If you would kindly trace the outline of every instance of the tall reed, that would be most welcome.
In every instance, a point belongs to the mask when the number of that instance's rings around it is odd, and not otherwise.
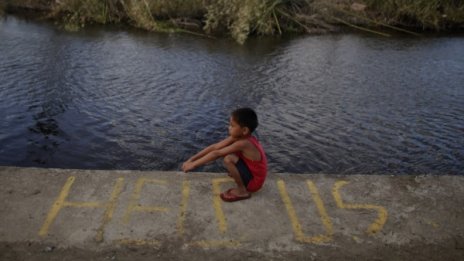
[[[425,29],[432,29],[439,30],[448,28],[460,24],[464,23],[464,1],[460,0],[364,0],[369,5],[370,9],[380,13],[389,23],[395,23],[407,26],[422,27]]]
[[[284,2],[281,0],[249,0],[245,1],[239,0],[218,0],[208,5],[207,10],[204,29],[210,33],[217,31],[230,31],[232,37],[240,43],[244,42],[250,33],[263,34],[274,34],[278,24],[274,18],[275,12],[275,8]]]
[[[4,14],[6,6],[6,5],[3,1],[1,2],[0,3],[0,16],[1,18]]]
[[[227,32],[240,43],[244,42],[250,34],[271,35],[282,31],[281,24],[285,24],[280,14],[276,12],[277,8],[283,9],[308,4],[310,0],[232,0],[61,0],[56,2],[53,9],[53,15],[58,17],[62,15],[66,29],[75,30],[89,23],[102,23],[117,22],[124,18],[137,27],[154,31],[175,31],[177,24],[172,22],[176,18],[192,18],[198,21],[205,32],[212,34],[219,32]]]
[[[299,32],[320,33],[337,30],[336,24],[349,24],[356,28],[356,23],[360,21],[350,7],[354,0],[0,0],[0,13],[9,6],[18,7],[48,6],[51,10],[50,17],[54,19],[62,20],[65,28],[69,30],[76,30],[88,24],[96,23],[103,24],[124,22],[147,30],[165,32],[195,30],[196,33],[219,34],[228,34],[240,43],[244,43],[249,35],[271,35],[297,31]],[[422,27],[426,29],[446,29],[454,26],[464,28],[464,0],[355,0],[367,4],[366,14],[377,24]]]
[[[61,1],[56,1],[52,8],[51,16],[58,17],[63,20],[65,28],[69,30],[77,30],[81,27],[83,27],[87,24],[92,23],[106,24],[107,23],[120,21],[125,14],[121,13],[120,1],[116,0],[59,0]]]
[[[147,1],[154,16],[161,19],[178,18],[195,18],[202,19],[206,11],[206,6],[208,1],[202,0],[151,0]]]

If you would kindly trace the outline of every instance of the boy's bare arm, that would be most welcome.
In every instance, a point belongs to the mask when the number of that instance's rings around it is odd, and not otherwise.
[[[236,141],[238,142],[233,142],[227,146],[214,150],[211,151],[201,157],[191,161],[186,161],[188,162],[184,163],[182,167],[183,171],[187,172],[194,169],[207,163],[215,160],[220,157],[223,157],[229,154],[239,151],[241,151],[245,145],[243,141]]]
[[[188,162],[192,162],[203,157],[212,151],[221,149],[231,144],[236,140],[230,136],[225,139],[217,143],[211,145],[202,150],[186,161]]]

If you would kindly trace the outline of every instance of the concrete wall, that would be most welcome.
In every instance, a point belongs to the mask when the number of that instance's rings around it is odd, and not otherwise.
[[[373,255],[384,260],[408,259],[412,256],[425,260],[459,259],[464,256],[464,176],[399,176],[355,175],[345,176],[323,175],[270,174],[263,189],[247,200],[231,203],[224,203],[217,195],[234,184],[225,174],[201,173],[77,170],[0,167],[0,238],[5,253],[18,255],[27,243],[61,249],[77,249],[93,252],[124,247],[142,247],[174,258],[195,252],[212,253],[208,258],[220,257],[225,253],[246,253],[255,258],[283,258],[329,260],[352,258],[372,260]]]

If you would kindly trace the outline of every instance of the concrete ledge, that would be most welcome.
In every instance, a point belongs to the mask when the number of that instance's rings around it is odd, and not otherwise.
[[[242,260],[248,259],[361,260],[462,260],[464,253],[464,176],[408,176],[292,174],[270,174],[265,186],[249,200],[232,203],[223,203],[217,195],[234,184],[225,174],[201,173],[76,170],[0,167],[0,260],[66,260],[116,258],[120,260],[151,259],[156,256],[166,259],[183,259],[190,258],[211,260],[222,259]]]

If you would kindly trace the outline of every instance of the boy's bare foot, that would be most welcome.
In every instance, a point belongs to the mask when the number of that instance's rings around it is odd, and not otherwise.
[[[241,200],[248,199],[251,197],[251,193],[250,193],[246,191],[240,191],[239,189],[235,188],[234,189],[230,189],[225,192],[220,194],[221,199],[227,202],[232,202]]]

